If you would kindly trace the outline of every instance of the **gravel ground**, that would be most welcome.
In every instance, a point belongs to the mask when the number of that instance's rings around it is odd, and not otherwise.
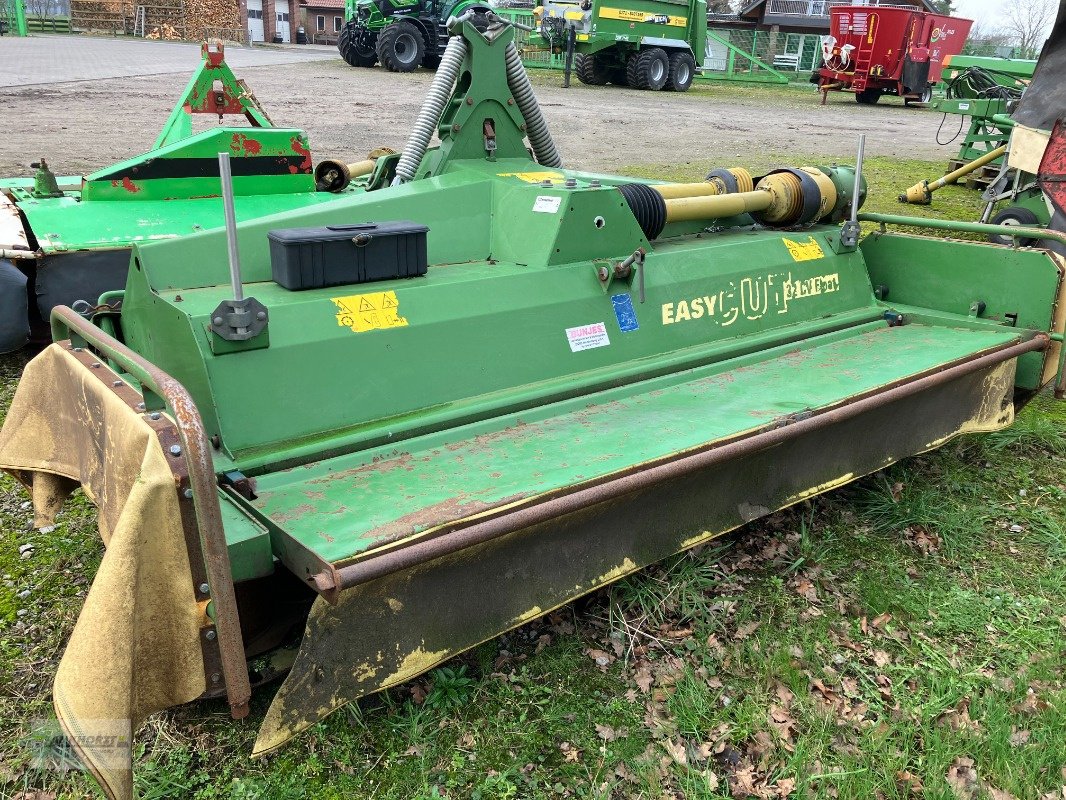
[[[926,110],[906,107],[893,97],[876,106],[858,106],[849,94],[834,94],[823,108],[813,88],[744,86],[718,83],[699,85],[687,94],[642,92],[614,87],[561,87],[561,73],[534,72],[537,93],[567,166],[603,171],[634,164],[720,161],[723,165],[744,164],[747,154],[771,152],[847,157],[854,152],[857,133],[868,133],[868,154],[947,161],[958,146],[938,146],[934,139],[942,115]],[[0,142],[0,176],[30,175],[29,163],[44,155],[58,174],[79,174],[148,150],[188,79],[189,71],[0,89],[0,103],[6,123]],[[362,156],[376,146],[402,147],[433,73],[392,74],[380,69],[352,69],[338,59],[238,69],[277,125],[305,128],[316,156]]]

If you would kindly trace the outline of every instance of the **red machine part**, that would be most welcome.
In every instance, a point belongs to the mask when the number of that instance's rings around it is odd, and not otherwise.
[[[221,122],[222,116],[232,114],[244,114],[245,110],[234,90],[223,78],[220,71],[227,70],[224,59],[224,44],[220,39],[212,42],[204,41],[201,46],[201,56],[204,60],[203,68],[209,76],[212,70],[219,71],[219,77],[211,82],[210,90],[199,86],[190,91],[184,107],[188,113],[198,113],[217,114]]]
[[[1040,163],[1038,179],[1040,187],[1059,214],[1066,214],[1066,129],[1061,118],[1055,124]]]
[[[940,79],[945,56],[961,53],[973,21],[906,8],[864,5],[860,6],[835,6],[830,9],[830,33],[823,41],[823,66],[818,73],[818,84],[823,93],[823,104],[828,90],[854,91],[860,102],[875,102],[881,94],[893,94],[910,99],[923,99],[927,89]]]

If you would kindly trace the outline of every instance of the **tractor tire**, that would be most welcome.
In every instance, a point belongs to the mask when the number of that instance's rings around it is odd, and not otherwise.
[[[595,54],[575,54],[575,71],[578,78],[581,83],[592,86],[603,86],[609,81],[610,72]]]
[[[627,63],[627,83],[633,88],[645,90],[659,91],[664,87],[669,76],[669,62],[666,52],[660,48],[654,47],[632,54]]]
[[[410,21],[401,19],[386,26],[378,35],[376,51],[382,65],[391,72],[412,72],[420,66],[425,56],[425,44],[422,31]]]
[[[359,25],[353,20],[346,23],[338,38],[338,49],[342,57],[350,66],[359,67],[372,67],[376,64],[378,59],[375,47],[377,38],[377,34]]]
[[[669,55],[669,71],[667,80],[664,88],[669,91],[685,92],[690,88],[694,79],[696,66],[693,57],[688,52],[674,52]]]
[[[1039,226],[1039,220],[1035,213],[1029,209],[1019,206],[1011,206],[996,214],[991,220],[991,224],[1013,226]],[[988,238],[990,242],[1003,245],[1011,245],[1014,241],[1012,237],[995,234],[990,234]],[[1019,246],[1035,246],[1039,240],[1027,237],[1017,239]]]
[[[867,89],[855,94],[855,98],[857,103],[865,105],[877,104],[883,93],[881,89]]]

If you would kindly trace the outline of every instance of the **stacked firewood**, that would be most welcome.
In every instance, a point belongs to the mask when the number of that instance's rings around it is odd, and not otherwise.
[[[184,5],[186,22],[188,27],[187,36],[190,40],[198,41],[206,38],[205,29],[242,29],[239,4],[237,0],[185,0]]]
[[[153,40],[181,40],[182,36],[178,29],[167,23],[162,24],[154,27],[150,32],[146,34],[145,38]]]

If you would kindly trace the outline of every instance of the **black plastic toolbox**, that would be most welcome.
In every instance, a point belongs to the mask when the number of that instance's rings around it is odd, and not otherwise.
[[[410,221],[375,222],[319,227],[279,229],[268,232],[273,281],[290,290],[300,290],[426,275],[427,269],[427,227]]]

